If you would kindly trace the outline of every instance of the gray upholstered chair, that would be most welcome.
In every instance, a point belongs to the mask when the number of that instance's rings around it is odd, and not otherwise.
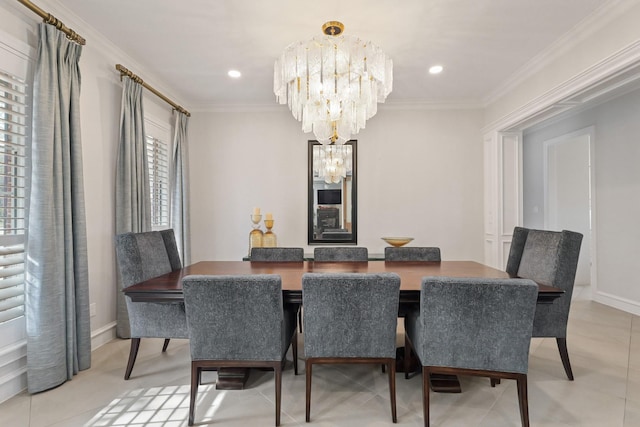
[[[267,248],[251,248],[250,260],[258,262],[302,262],[304,259],[304,253],[302,248],[276,247],[271,247]]]
[[[183,285],[187,322],[190,334],[191,368],[191,385],[189,419],[188,424],[193,425],[197,392],[203,370],[222,367],[253,367],[272,368],[275,372],[275,426],[280,425],[281,389],[282,368],[288,348],[292,347],[294,371],[297,375],[297,336],[295,311],[284,309],[280,275],[208,276],[194,275],[183,278]]]
[[[420,306],[406,314],[405,321],[405,358],[409,358],[412,350],[416,352],[422,368],[424,426],[429,426],[429,374],[434,373],[483,376],[516,380],[520,407],[522,426],[529,426],[527,387],[528,358],[533,320],[537,299],[538,287],[535,282],[525,279],[495,279],[424,277],[421,286]]]
[[[436,247],[385,247],[385,261],[441,261],[441,255],[440,248]]]
[[[570,381],[574,379],[570,363],[567,347],[567,325],[582,237],[580,233],[564,230],[560,232],[529,229],[515,226],[506,271],[512,276],[530,279],[543,284],[549,285],[563,289],[565,293],[558,299],[551,304],[538,304],[536,309],[532,337],[555,337],[565,372]]]
[[[310,421],[310,409],[312,370],[312,364],[345,363],[362,363],[385,364],[388,369],[391,406],[393,423],[397,422],[395,390],[395,375],[396,335],[400,282],[400,278],[396,273],[373,274],[360,274],[356,273],[334,274],[307,273],[303,275],[302,282],[305,331],[304,346],[306,361],[306,422]]]
[[[180,258],[178,253],[173,230],[169,230],[135,233],[126,233],[118,235],[115,240],[117,262],[120,274],[121,282],[123,288],[170,272],[181,268]],[[129,319],[131,335],[131,344],[129,358],[124,378],[129,380],[137,355],[141,338],[165,338],[162,352],[166,351],[170,338],[188,338],[188,333],[183,303],[158,303],[132,302],[129,297],[125,297]]]
[[[323,262],[339,262],[343,261],[358,262],[364,262],[368,261],[368,249],[364,247],[318,247],[314,249],[314,261]]]

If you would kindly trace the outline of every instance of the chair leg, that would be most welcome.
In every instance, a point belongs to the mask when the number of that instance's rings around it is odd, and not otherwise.
[[[166,352],[167,349],[169,344],[170,338],[169,340],[168,338],[164,340],[163,349],[162,347],[162,352]]]
[[[430,391],[430,387],[429,382],[430,373],[428,368],[423,366],[422,371],[422,381],[423,403],[423,408],[424,426],[429,427],[429,403],[430,397],[429,395]]]
[[[201,368],[197,366],[192,361],[191,372],[191,382],[190,399],[189,412],[188,425],[191,426],[194,424],[195,407],[195,403],[196,399],[198,386],[200,381],[200,374]]]
[[[124,379],[127,380],[129,379],[136,359],[138,350],[140,345],[140,338],[131,338],[130,352],[128,362],[125,373]]]
[[[495,387],[496,385],[501,383],[501,379],[499,378],[495,378],[491,377],[490,379],[491,387]]]
[[[396,398],[396,386],[395,388],[396,382],[395,378],[396,376],[396,364],[394,359],[393,361],[388,363],[387,365],[389,372],[389,381],[390,397],[391,405],[392,419],[393,423],[397,423]]]
[[[569,380],[573,381],[574,379],[568,353],[566,338],[556,338],[558,348],[565,372]]]
[[[306,396],[305,401],[306,405],[305,412],[305,421],[310,423],[310,406],[311,390],[312,368],[312,363],[308,358],[305,363],[306,387]]]
[[[529,427],[528,399],[527,382],[527,374],[520,374],[516,380],[517,382],[517,387],[519,403],[521,417],[522,427]]]
[[[276,410],[275,419],[275,425],[280,427],[281,403],[281,392],[282,372],[280,364],[276,364],[274,367],[275,375],[275,412]]]
[[[302,307],[300,307],[298,311],[298,328],[300,333],[304,332],[303,331],[302,320]]]

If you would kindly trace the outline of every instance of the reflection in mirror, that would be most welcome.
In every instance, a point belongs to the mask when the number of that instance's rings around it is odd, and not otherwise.
[[[342,145],[322,145],[315,141],[309,141],[308,168],[308,243],[335,243],[356,244],[357,240],[356,165],[356,141],[352,140]]]

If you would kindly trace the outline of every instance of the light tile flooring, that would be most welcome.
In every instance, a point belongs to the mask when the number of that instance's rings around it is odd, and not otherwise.
[[[554,339],[534,339],[531,348],[529,375],[529,408],[532,426],[640,426],[640,318],[590,301],[587,289],[576,289],[570,320],[568,343],[575,378],[573,382],[566,380]],[[92,367],[58,388],[32,396],[23,393],[0,405],[0,426],[14,427],[107,426],[155,427],[186,426],[189,398],[189,350],[187,341],[173,340],[165,354],[160,353],[162,340],[143,340],[131,380],[125,382],[122,377],[128,354],[129,341],[116,340],[96,350],[93,355]],[[387,380],[378,366],[319,366],[314,371],[310,426],[391,426]],[[503,380],[501,385],[491,389],[488,378],[461,378],[463,390],[461,394],[431,394],[431,426],[520,426],[515,382]],[[215,391],[215,373],[210,373],[207,385],[201,386],[196,409],[196,425],[245,426],[271,426],[274,422],[274,398],[273,373],[253,370],[246,391]],[[304,362],[300,360],[300,375],[294,377],[290,362],[283,376],[282,426],[304,426]],[[423,426],[420,374],[406,381],[400,373],[397,378],[398,426]]]

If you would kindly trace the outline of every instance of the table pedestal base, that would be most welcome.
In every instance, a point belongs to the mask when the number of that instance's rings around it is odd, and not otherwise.
[[[454,375],[438,374],[430,374],[430,382],[431,390],[435,392],[444,393],[461,393],[461,388],[460,383],[458,377]]]
[[[454,375],[438,374],[431,374],[430,379],[430,386],[432,391],[442,393],[461,393],[461,386],[458,377]],[[396,351],[396,371],[405,373],[404,360],[404,355],[405,347],[399,347]],[[416,356],[413,353],[408,368],[408,373],[413,373],[421,369],[420,365]]]
[[[216,390],[243,390],[249,376],[250,368],[218,368],[218,376],[216,384]]]
[[[218,378],[216,384],[216,390],[243,390],[248,379],[250,371],[250,368],[218,368]],[[430,381],[431,390],[435,392],[446,393],[461,393],[461,388],[460,383],[456,375],[435,374],[431,374]],[[396,355],[396,370],[401,373],[405,373],[404,360],[404,347],[398,347]],[[416,358],[413,356],[408,370],[413,373],[420,368]]]

